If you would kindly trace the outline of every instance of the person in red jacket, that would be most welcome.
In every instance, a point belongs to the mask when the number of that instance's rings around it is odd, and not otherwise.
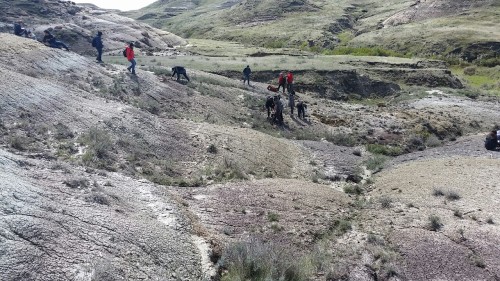
[[[289,94],[290,93],[293,91],[293,75],[291,71],[289,71],[287,75],[287,80],[286,78],[287,82],[286,80],[287,84],[287,88]]]
[[[134,75],[136,74],[135,72],[135,68],[136,64],[134,52],[133,47],[134,49],[134,44],[132,43],[130,43],[128,47],[126,49],[126,54],[127,60],[132,64],[126,69],[129,71]]]
[[[282,88],[283,86],[283,95],[285,92],[285,86],[286,80],[283,72],[282,71],[279,75],[278,82],[278,92],[281,86]]]

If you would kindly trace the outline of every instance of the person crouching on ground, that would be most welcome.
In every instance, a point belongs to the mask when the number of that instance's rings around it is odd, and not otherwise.
[[[67,50],[65,51],[69,51],[69,49],[67,45],[60,41],[57,41],[53,35],[51,34],[49,30],[45,30],[44,33],[43,43],[48,43],[51,48],[59,48],[57,49],[63,48]]]
[[[180,79],[180,75],[182,75],[186,78],[188,82],[190,81],[189,77],[187,75],[186,69],[184,67],[180,66],[176,66],[172,68],[172,72],[173,72],[171,77],[175,77],[173,76],[177,75],[177,79],[175,80],[179,81]]]
[[[499,145],[499,140],[500,136],[499,135],[500,131],[492,130],[486,137],[485,144],[485,148],[488,150],[495,151]]]
[[[22,26],[23,22],[21,21],[16,21],[18,22],[14,23],[14,34],[18,36],[21,36],[28,37],[28,31],[24,28]]]
[[[135,68],[136,64],[134,50],[134,43],[133,45],[132,41],[126,49],[126,54],[127,60],[132,64],[126,69],[134,75],[136,75]]]

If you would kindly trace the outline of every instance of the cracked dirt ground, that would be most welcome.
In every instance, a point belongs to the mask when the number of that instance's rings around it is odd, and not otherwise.
[[[2,187],[0,191],[0,246],[0,280],[89,280],[90,276],[98,277],[111,276],[116,280],[180,280],[197,280],[202,278],[199,253],[191,238],[189,226],[179,213],[175,204],[157,192],[157,187],[148,183],[131,179],[118,174],[90,174],[80,169],[73,169],[69,174],[66,169],[43,160],[24,159],[0,149],[0,183]],[[78,179],[79,184],[69,184],[73,179]]]

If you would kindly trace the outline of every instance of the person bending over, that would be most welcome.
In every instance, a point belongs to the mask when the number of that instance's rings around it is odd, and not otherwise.
[[[176,66],[172,68],[172,76],[173,78],[176,74],[177,76],[177,81],[181,80],[180,79],[180,75],[182,75],[188,80],[186,81],[190,81],[189,77],[187,76],[186,69],[184,67],[180,66]]]

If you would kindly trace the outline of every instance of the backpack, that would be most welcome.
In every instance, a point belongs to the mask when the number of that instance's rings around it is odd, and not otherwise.
[[[96,47],[96,39],[95,37],[92,41],[92,47]]]
[[[127,57],[127,49],[124,49],[123,52],[122,52],[124,57]]]

